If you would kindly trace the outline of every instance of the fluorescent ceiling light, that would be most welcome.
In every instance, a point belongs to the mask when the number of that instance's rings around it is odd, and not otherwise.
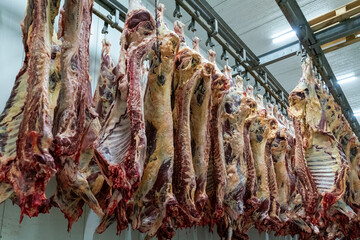
[[[342,84],[350,82],[356,80],[356,78],[352,72],[351,74],[349,74],[339,77],[337,82],[339,83],[337,84]]]
[[[355,80],[356,78],[354,75],[353,77],[345,78],[347,79],[338,80],[338,84],[342,84],[350,82]]]
[[[273,38],[272,41],[274,43],[278,43],[284,41],[293,37],[296,36],[295,30],[294,32],[292,29],[290,29],[286,30],[286,31],[275,34],[271,37]]]
[[[356,112],[354,112],[354,116],[356,117],[360,117],[360,110]]]

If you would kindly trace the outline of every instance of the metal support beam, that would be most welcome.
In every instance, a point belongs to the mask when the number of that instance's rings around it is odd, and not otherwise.
[[[259,60],[256,56],[241,40],[236,34],[214,10],[206,1],[200,0],[186,0],[187,4],[182,0],[176,0],[176,3],[184,9],[204,30],[210,34],[212,38],[218,42],[222,46],[224,51],[225,51],[234,58],[236,62],[240,63],[244,70],[248,72],[270,95],[286,109],[288,106],[288,94],[285,89],[281,86],[272,74],[266,68],[262,67],[254,69],[259,64]],[[110,14],[115,15],[116,21],[119,17],[120,21],[125,21],[127,10],[122,4],[115,0],[95,0],[98,4],[110,12]],[[110,26],[114,26],[114,22],[109,22],[104,15],[102,17],[99,13],[95,12],[99,17],[110,24]],[[214,34],[214,24],[217,30]],[[265,80],[265,76],[267,76],[267,80]],[[200,13],[200,17],[197,13],[196,12]]]
[[[358,16],[348,19],[338,24],[316,33],[315,37],[317,40],[317,45],[323,45],[331,42],[338,39],[349,36],[358,32],[360,32],[360,14]],[[299,49],[300,41],[296,41],[266,53],[257,57],[260,59],[260,66],[265,66],[285,59],[295,55]]]
[[[270,95],[286,109],[288,106],[288,93],[268,70],[264,67],[258,67],[259,63],[259,60],[256,56],[237,35],[205,0],[186,0],[187,4],[182,0],[176,0],[176,3],[180,5],[185,11],[201,25],[204,30],[210,34],[212,33],[210,25],[215,19],[218,24],[218,33],[212,36],[235,60],[238,63],[266,90]],[[200,17],[195,14],[195,10],[200,13]],[[265,74],[268,80],[269,81],[265,82]]]
[[[360,126],[353,114],[353,112],[341,88],[338,84],[335,76],[327,60],[315,35],[301,10],[296,0],[276,0],[277,3],[287,19],[290,24],[297,35],[300,41],[307,53],[312,59],[314,65],[324,81],[328,87],[336,102],[341,106],[343,114],[351,126],[356,135],[360,140]]]
[[[258,66],[266,66],[280,61],[296,55],[296,54],[299,50],[300,45],[299,41],[296,41],[266,53],[259,56],[258,57],[260,60],[260,65]]]
[[[93,14],[94,14],[104,21],[105,22],[109,24],[110,26],[114,28],[120,32],[124,31],[123,30],[120,26],[116,25],[115,22],[114,22],[97,10],[95,9],[93,9]]]
[[[105,9],[112,15],[116,16],[118,13],[118,19],[115,18],[115,23],[119,19],[120,20],[123,22],[125,22],[126,14],[128,10],[127,8],[122,5],[119,1],[115,0],[95,0],[95,2]]]

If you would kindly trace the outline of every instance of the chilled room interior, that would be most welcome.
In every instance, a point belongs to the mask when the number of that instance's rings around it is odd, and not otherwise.
[[[300,222],[305,222],[307,232],[299,227],[294,230],[285,230],[280,234],[280,229],[277,235],[272,226],[278,222],[265,221],[257,223],[255,219],[253,225],[246,233],[250,239],[306,239],[310,236],[322,236],[317,239],[354,239],[350,232],[354,232],[351,225],[358,213],[359,209],[354,209],[356,196],[356,187],[357,181],[350,178],[359,178],[356,169],[360,160],[360,145],[358,146],[360,134],[360,98],[358,93],[360,89],[360,11],[360,2],[347,0],[246,0],[240,1],[227,0],[142,0],[142,5],[151,14],[151,18],[157,19],[155,8],[160,4],[165,4],[164,16],[163,20],[169,29],[173,31],[176,19],[185,25],[184,42],[192,50],[193,39],[198,36],[199,42],[198,56],[208,59],[208,51],[213,50],[216,54],[214,65],[218,67],[217,76],[226,76],[229,82],[228,88],[232,89],[238,84],[236,76],[240,76],[243,80],[243,86],[240,91],[242,97],[250,95],[245,90],[250,84],[254,89],[254,95],[258,94],[263,96],[265,105],[253,113],[257,116],[261,116],[261,109],[276,121],[278,125],[283,125],[295,141],[301,141],[294,128],[294,118],[299,117],[295,113],[299,106],[290,99],[297,94],[292,94],[297,88],[299,81],[305,75],[301,65],[310,67],[316,82],[313,87],[314,91],[321,87],[321,93],[334,100],[335,108],[339,117],[346,125],[346,130],[352,133],[341,139],[344,134],[332,129],[331,123],[322,128],[317,125],[312,129],[311,121],[316,121],[318,116],[324,121],[330,121],[331,116],[326,115],[324,99],[319,92],[313,93],[305,103],[311,105],[316,110],[306,108],[306,118],[301,112],[298,122],[304,121],[302,136],[305,140],[301,143],[304,153],[300,155],[305,162],[304,167],[313,184],[307,185],[316,186],[315,192],[319,195],[316,216],[321,216],[316,220],[312,219],[304,209],[312,209],[306,203],[305,197],[300,190],[300,186],[305,186],[306,191],[312,192],[301,179],[300,173],[295,171],[298,157],[296,150],[291,153],[291,149],[296,149],[295,144],[288,146],[289,162],[295,166],[293,171],[286,168],[277,170],[272,158],[271,166],[266,165],[266,176],[256,172],[262,168],[255,164],[255,173],[258,178],[258,185],[262,184],[260,177],[265,177],[267,182],[272,180],[281,182],[280,176],[270,176],[268,172],[289,171],[295,178],[289,183],[284,183],[295,189],[290,191],[298,191],[297,201],[302,200],[303,208],[297,216],[303,217]],[[70,230],[68,232],[68,222],[60,208],[53,205],[48,213],[41,213],[37,216],[30,217],[25,215],[20,224],[21,211],[17,201],[19,193],[15,191],[11,196],[0,204],[0,238],[5,240],[20,239],[72,239],[96,240],[117,239],[150,239],[146,232],[141,234],[137,229],[132,229],[129,221],[129,228],[122,231],[117,236],[117,222],[112,218],[113,222],[102,234],[94,233],[101,222],[101,219],[86,202],[81,208],[82,213],[78,220],[74,222]],[[126,51],[119,43],[124,29],[128,30],[124,23],[129,6],[129,0],[95,0],[92,8],[88,52],[88,69],[82,69],[88,72],[88,80],[91,85],[91,100],[95,94],[102,69],[100,65],[102,61],[102,42],[106,40],[111,45],[109,55],[115,67],[120,61],[127,58],[120,54]],[[24,64],[25,55],[21,25],[26,13],[27,2],[38,4],[35,0],[0,1],[0,53],[0,72],[2,76],[0,83],[0,109],[8,108],[7,102],[11,95],[15,80]],[[210,231],[208,225],[195,224],[189,228],[186,221],[184,227],[175,228],[173,239],[177,240],[186,239],[221,239],[218,232],[225,231],[220,227],[220,219],[218,225],[214,224],[214,230]],[[210,130],[203,133],[208,135],[204,144],[210,149],[207,153],[209,159],[213,159],[215,146],[211,133],[220,126],[219,134],[222,134],[220,143],[225,145],[227,140],[224,136],[225,128],[220,122],[213,125],[208,122],[199,125],[207,126]],[[231,170],[239,175],[239,167],[234,170],[229,169],[231,164],[227,161],[225,147],[221,146],[220,155],[223,154],[223,160],[220,165],[225,167],[222,177],[227,183],[233,181],[228,175]],[[329,173],[321,180],[316,168],[316,163],[311,161],[325,162],[330,164],[335,163],[333,169],[336,169],[336,173]],[[17,156],[5,167],[1,166],[4,172],[3,183],[13,185],[11,171],[7,172],[17,162],[21,163],[21,158]],[[318,152],[321,159],[311,159],[311,150],[307,150],[307,141],[315,145],[319,142],[327,143],[325,151],[320,145]],[[46,185],[46,196],[49,200],[56,192],[57,180],[54,172]],[[279,209],[276,213],[280,215],[280,203],[275,203],[278,196],[271,190],[271,186],[267,186],[268,201]],[[144,144],[151,144],[149,139],[156,141],[152,137],[146,121],[143,127],[138,127],[141,135],[141,130],[146,135]],[[195,144],[189,140],[190,144],[182,143],[177,143],[174,136],[175,151],[172,157],[178,158],[176,149],[183,149],[182,145],[188,145],[192,152]],[[6,145],[6,139],[4,143],[0,140],[0,162],[3,162],[8,155]],[[243,239],[236,235],[234,230],[230,227],[225,230],[227,239]],[[324,213],[321,206],[326,206],[325,196],[335,196],[333,202],[328,206],[330,210]],[[188,124],[187,132],[197,131],[196,127],[192,127],[189,123],[177,123],[174,119],[174,126],[181,128]],[[98,133],[94,141],[100,149],[99,138],[107,129],[99,125]],[[277,108],[280,115],[280,121],[267,107],[268,103]],[[255,163],[258,153],[254,149],[257,143],[249,142],[249,146],[253,148],[251,158],[255,157]],[[226,110],[225,101],[221,100],[218,114],[227,117],[221,112]],[[156,173],[146,170],[148,165],[141,165],[140,169],[145,171],[144,175],[152,175],[156,177]],[[53,25],[55,33],[59,32],[59,16],[57,16]],[[145,104],[139,111],[145,112],[145,120],[147,119],[146,108],[153,102],[148,103],[145,96]],[[175,163],[174,173],[188,167]],[[338,220],[347,218],[349,228],[339,226],[342,221]],[[141,92],[135,87],[133,91],[146,96],[149,91],[149,82],[147,91]],[[110,187],[109,193],[103,195],[108,197],[121,188],[117,189]],[[111,124],[111,116],[110,112],[102,124]],[[150,65],[152,55],[143,58],[141,64],[145,61]],[[221,221],[227,222],[230,218],[224,209],[224,215]],[[163,33],[154,30],[152,34],[157,36],[155,43]],[[7,124],[0,125],[5,130],[1,130],[0,137],[4,136]],[[324,228],[322,224],[330,222],[336,222],[328,228]],[[227,90],[222,92],[224,99],[231,96]],[[106,184],[113,180],[111,176],[104,176]],[[344,143],[344,139],[354,144],[346,148]],[[241,150],[241,157],[245,162],[246,156],[245,150]],[[230,66],[230,74],[225,73],[224,66]],[[244,173],[249,180],[249,164]],[[177,99],[175,91],[167,97]],[[326,140],[313,140],[320,136],[326,136]],[[334,186],[328,188],[325,182],[329,180]],[[87,107],[95,111],[94,102]],[[245,213],[250,205],[244,201]],[[275,190],[281,192],[282,185],[278,185]],[[288,205],[295,200],[288,196]],[[197,114],[188,109],[190,117]],[[263,154],[265,161],[270,162],[266,156],[269,152]],[[316,103],[311,102],[311,96],[316,97]],[[67,0],[60,0],[60,6],[64,5]],[[128,99],[127,111],[132,108]],[[178,75],[170,73],[170,80]],[[114,91],[121,92],[120,87],[116,86]],[[105,204],[104,212],[108,211],[108,203]],[[183,221],[184,219],[177,220],[175,216],[171,221]],[[93,161],[101,167],[100,160]],[[174,59],[181,59],[175,52]],[[7,119],[0,117],[0,124]],[[100,175],[107,175],[102,168]],[[40,94],[46,94],[48,90],[44,89]],[[82,102],[78,106],[84,106],[88,103]],[[84,4],[93,1],[89,0],[83,0]],[[209,175],[205,175],[205,179],[209,182]],[[312,63],[308,64],[307,59],[312,59]],[[331,161],[327,159],[326,154],[330,155]],[[12,131],[8,131],[7,136],[11,136]],[[60,59],[63,49],[58,53]],[[56,154],[50,149],[51,156]],[[194,159],[190,150],[189,157]],[[210,200],[206,203],[213,207]],[[139,74],[140,78],[144,78],[144,74]],[[63,100],[57,99],[57,105]],[[209,100],[209,106],[211,106],[213,100]],[[215,211],[212,207],[209,211],[213,213]],[[307,83],[309,90],[312,83]],[[180,179],[185,184],[188,180]],[[281,222],[284,218],[276,217]],[[120,95],[113,94],[114,99]],[[109,111],[116,112],[115,107]],[[318,109],[324,112],[319,115]],[[76,37],[70,41],[78,41]],[[170,117],[174,117],[174,113],[170,113]],[[147,161],[149,153],[145,153]],[[239,179],[235,184],[241,184]],[[134,54],[129,50],[127,54]],[[29,68],[36,68],[30,64]],[[305,131],[308,127],[312,131]],[[342,149],[337,152],[336,147]],[[122,198],[121,202],[128,202]],[[239,216],[246,216],[242,212]],[[330,208],[333,203],[336,207]],[[155,111],[160,105],[154,107]],[[194,164],[192,160],[185,159]],[[127,86],[132,86],[130,81]],[[324,119],[325,114],[329,119]],[[291,122],[288,127],[286,122]],[[289,219],[290,213],[285,218]],[[42,61],[36,60],[42,65]],[[34,114],[34,118],[40,117]],[[27,130],[31,132],[31,126]],[[53,156],[56,162],[57,156]],[[210,164],[216,160],[210,160]],[[26,106],[31,104],[25,102]],[[275,140],[276,134],[272,136]],[[97,158],[95,153],[93,159]],[[234,99],[230,99],[231,104]],[[89,110],[83,114],[88,114]],[[161,121],[166,121],[166,117]],[[35,121],[38,125],[40,121]],[[20,151],[16,149],[18,155]],[[285,224],[280,226],[285,228]],[[37,93],[32,95],[36,97]],[[134,68],[142,68],[138,66]]]

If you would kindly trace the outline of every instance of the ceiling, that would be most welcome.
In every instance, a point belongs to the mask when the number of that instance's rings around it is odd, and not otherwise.
[[[296,37],[290,38],[288,40],[274,44],[272,41],[272,36],[277,33],[292,29],[278,6],[275,0],[206,0],[255,54],[260,55],[294,41],[297,40]],[[354,81],[341,86],[354,112],[360,111],[360,84],[360,41],[354,44],[326,54],[326,56],[337,78],[345,75],[352,74],[358,78]],[[301,75],[301,66],[300,57],[295,56],[267,66],[269,70],[288,92],[295,88]],[[351,2],[350,0],[299,0],[297,1],[308,21],[314,18]],[[171,0],[160,0],[160,2],[165,4],[166,9],[165,14],[168,19],[172,22],[176,20],[173,16],[173,12],[175,8],[175,1]],[[209,48],[204,45],[207,37],[206,32],[197,24],[198,31],[194,34],[188,30],[186,33],[189,37],[196,35],[201,39],[201,46],[205,52]],[[220,59],[222,51],[221,47],[217,44],[216,48],[218,65],[224,65],[226,62]],[[185,11],[181,9],[183,16],[180,20],[188,26],[191,18]],[[230,65],[235,62],[230,57],[229,62]],[[152,0],[147,1],[154,3]]]

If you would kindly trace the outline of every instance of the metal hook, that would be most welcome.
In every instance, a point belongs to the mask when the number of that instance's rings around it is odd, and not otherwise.
[[[215,45],[212,41],[211,34],[210,33],[206,34],[208,35],[208,37],[205,43],[205,45],[211,47],[209,48],[213,48]]]
[[[173,17],[175,17],[180,19],[182,16],[182,14],[180,10],[180,6],[176,1],[176,4],[175,9],[173,13]]]
[[[196,29],[195,24],[195,19],[193,18],[192,17],[191,22],[188,27],[188,30],[193,32],[193,33],[198,30]]]
[[[259,86],[258,81],[255,80],[255,82],[254,89],[258,92],[260,92],[261,88]]]
[[[112,25],[110,26],[113,27],[114,29],[114,27],[119,25],[119,15],[120,13],[118,9],[115,9],[115,19]]]
[[[226,51],[225,47],[223,47],[223,51],[221,55],[221,60],[223,60],[227,61],[229,58]],[[226,45],[228,45],[227,42]]]
[[[217,19],[213,19],[211,20],[209,21],[211,22],[207,22],[211,25],[211,32],[212,30],[211,35],[213,36],[217,35],[218,31],[218,23]]]
[[[108,23],[104,21],[104,25],[102,29],[101,33],[106,35],[107,33],[108,35],[108,28],[109,24]],[[112,20],[112,16],[111,15],[107,15],[107,18],[110,20]]]
[[[102,29],[101,33],[105,35],[108,34],[108,23],[106,22],[104,22],[104,25]]]
[[[244,72],[243,70],[242,77],[243,79],[248,82],[249,80],[250,82],[250,78],[248,76],[248,72],[246,69]]]

